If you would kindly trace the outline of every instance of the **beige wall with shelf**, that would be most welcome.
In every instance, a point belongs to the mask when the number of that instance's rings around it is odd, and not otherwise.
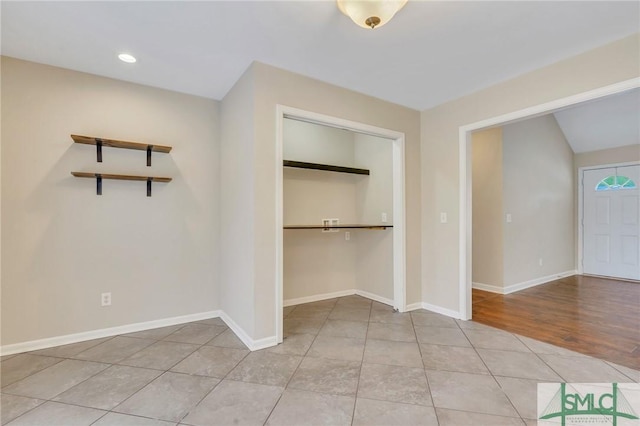
[[[2,57],[2,247],[2,345],[211,311],[219,308],[217,264],[218,254],[219,133],[218,102],[49,66]],[[172,154],[153,154],[153,167],[146,167],[146,152],[103,147],[103,163],[96,163],[96,147],[74,144],[69,134],[81,134],[174,146]],[[102,197],[96,195],[95,181],[71,177],[71,170],[129,174],[154,174],[173,177],[171,184],[153,184],[153,198],[146,197],[145,182],[104,181]],[[100,307],[100,294],[112,292],[112,307]]]

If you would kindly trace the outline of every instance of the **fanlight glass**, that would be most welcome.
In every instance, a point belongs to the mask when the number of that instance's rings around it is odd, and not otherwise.
[[[621,190],[622,189],[634,189],[638,187],[635,182],[629,178],[625,176],[615,176],[611,175],[603,179],[596,185],[595,190],[596,191]]]

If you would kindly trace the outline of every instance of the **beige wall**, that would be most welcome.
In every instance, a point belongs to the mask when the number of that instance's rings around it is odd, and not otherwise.
[[[574,225],[575,221],[573,197],[574,177],[572,164],[573,153],[553,115],[546,115],[503,126],[502,131],[503,161],[503,203],[504,215],[511,214],[512,223],[504,222],[504,287],[520,284],[550,276],[575,270]]]
[[[640,68],[638,34],[532,72],[423,112],[421,117],[422,227],[422,301],[456,312],[459,308],[460,259],[459,254],[459,199],[460,195],[459,168],[459,127],[465,125],[623,81],[640,76]],[[448,212],[449,222],[442,225],[439,220],[439,212]]]
[[[393,187],[392,140],[361,134],[355,134],[355,158],[356,166],[368,169],[372,172],[367,178],[358,180],[356,198],[356,207],[358,214],[358,223],[373,224],[381,223],[382,212],[387,214],[387,224],[393,224]],[[385,230],[360,230],[352,231],[352,236],[357,245],[356,258],[356,289],[393,301],[393,227]]]
[[[219,123],[217,102],[72,71],[3,57],[1,65],[2,78],[2,180],[2,345],[214,310],[219,308],[217,289]],[[103,149],[104,163],[97,163],[94,147],[72,143],[71,133],[154,143],[174,146],[171,154],[153,154],[153,167],[146,167],[145,152],[108,148]],[[103,181],[103,196],[96,196],[94,180],[73,178],[70,171],[94,171],[172,176],[173,182],[153,185],[153,197],[147,198],[144,182]],[[101,292],[112,292],[112,307],[100,307]]]
[[[504,282],[504,258],[503,169],[502,127],[472,133],[472,201],[473,217],[472,228],[473,232],[472,241],[473,246],[472,257],[472,282],[493,286],[502,287]]]
[[[253,97],[254,85],[252,72],[248,70],[236,83],[221,102],[221,119],[222,125],[220,156],[220,282],[221,308],[234,322],[250,335],[253,333],[255,315],[252,304],[254,292],[253,284],[255,277],[253,268],[254,258],[254,222],[255,218],[254,203],[255,184],[253,175],[254,163],[254,104]]]
[[[285,160],[311,162],[349,167],[354,167],[354,133],[350,131],[327,126],[290,119],[285,119],[283,127],[283,156]]]
[[[255,282],[256,330],[254,338],[261,338],[275,334],[274,308],[275,292],[275,194],[275,168],[272,160],[275,156],[275,110],[277,104],[281,104],[402,132],[406,134],[406,208],[407,240],[406,245],[407,265],[407,303],[420,302],[420,173],[419,112],[311,79],[255,62],[252,67],[255,74],[256,96],[255,158],[257,166],[255,170],[256,182],[255,208],[259,215],[256,219],[256,245]]]
[[[577,177],[578,169],[582,167],[594,166],[629,162],[640,161],[640,144],[639,144],[620,147],[582,153],[576,153],[574,156],[574,161],[575,175]]]

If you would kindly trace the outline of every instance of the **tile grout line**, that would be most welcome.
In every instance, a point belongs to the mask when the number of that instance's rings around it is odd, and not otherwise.
[[[514,411],[522,421],[526,424],[524,419],[507,393],[496,378],[494,374],[484,360],[478,351],[478,348],[472,343],[464,329],[456,321],[456,323],[467,339],[471,345],[474,351],[489,373],[489,374],[498,387],[502,392],[505,397],[509,402]],[[520,342],[520,339],[515,338]],[[525,347],[529,348],[525,344]]]
[[[210,391],[205,393],[205,395],[184,414],[176,424],[182,424],[184,419],[189,416],[189,414],[199,406],[202,402],[205,399],[218,388],[218,387],[237,366],[252,353],[249,349],[249,352],[242,357],[224,376],[223,378],[218,379],[218,377],[187,374],[190,376],[209,377],[214,378],[220,380],[213,387]],[[219,336],[226,331],[225,330],[212,338],[205,343],[201,345],[198,349],[171,367],[174,368],[178,364],[183,361],[197,351],[208,345],[207,344]],[[185,374],[187,373],[183,373],[173,372],[176,374]],[[226,330],[230,329],[228,326]],[[168,369],[166,372],[170,372]],[[231,349],[236,349],[234,348],[228,348]]]
[[[269,419],[272,415],[275,409],[281,400],[284,393],[287,389],[289,384],[294,376],[313,345],[320,332],[324,326],[327,322],[331,313],[334,310],[338,300],[338,297],[334,303],[330,312],[325,319],[320,327],[314,335],[314,337],[311,343],[305,352],[301,357],[301,359],[296,368],[289,378],[286,384],[284,385],[283,390],[276,402],[271,409],[263,424],[265,426]],[[296,310],[299,305],[298,305],[286,316],[288,317]],[[283,329],[284,327],[284,319],[283,321]]]
[[[360,366],[356,383],[356,391],[354,397],[354,404],[352,412],[351,421],[351,425],[353,425],[355,419],[356,409],[358,398],[360,381],[364,362],[364,357],[365,355],[371,318],[373,307],[372,302],[369,306],[369,315],[367,323],[367,329],[365,333],[364,343],[361,361],[360,362]]]
[[[440,424],[440,420],[438,416],[430,385],[429,380],[426,369],[424,364],[424,360],[420,343],[417,334],[415,327],[416,325],[414,322],[413,314],[409,313],[410,321],[411,319],[411,324],[419,351],[422,364],[422,369],[427,385],[427,389],[429,393],[429,397],[437,423]]]

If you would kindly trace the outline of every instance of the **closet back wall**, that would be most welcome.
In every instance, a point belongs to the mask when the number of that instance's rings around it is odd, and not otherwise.
[[[3,57],[1,65],[2,79],[2,307],[2,346],[11,344],[111,327],[210,311],[218,309],[217,244],[218,237],[219,141],[218,102],[39,64]],[[72,143],[70,133],[174,146],[171,154],[153,154],[153,167],[146,167],[145,152],[103,148],[103,163],[96,163],[96,148]],[[96,196],[95,180],[73,178],[71,170],[157,175],[174,177],[171,183],[153,185],[153,196],[148,199],[144,182],[104,181],[102,196]],[[104,292],[112,292],[112,307],[100,307],[100,295]]]

